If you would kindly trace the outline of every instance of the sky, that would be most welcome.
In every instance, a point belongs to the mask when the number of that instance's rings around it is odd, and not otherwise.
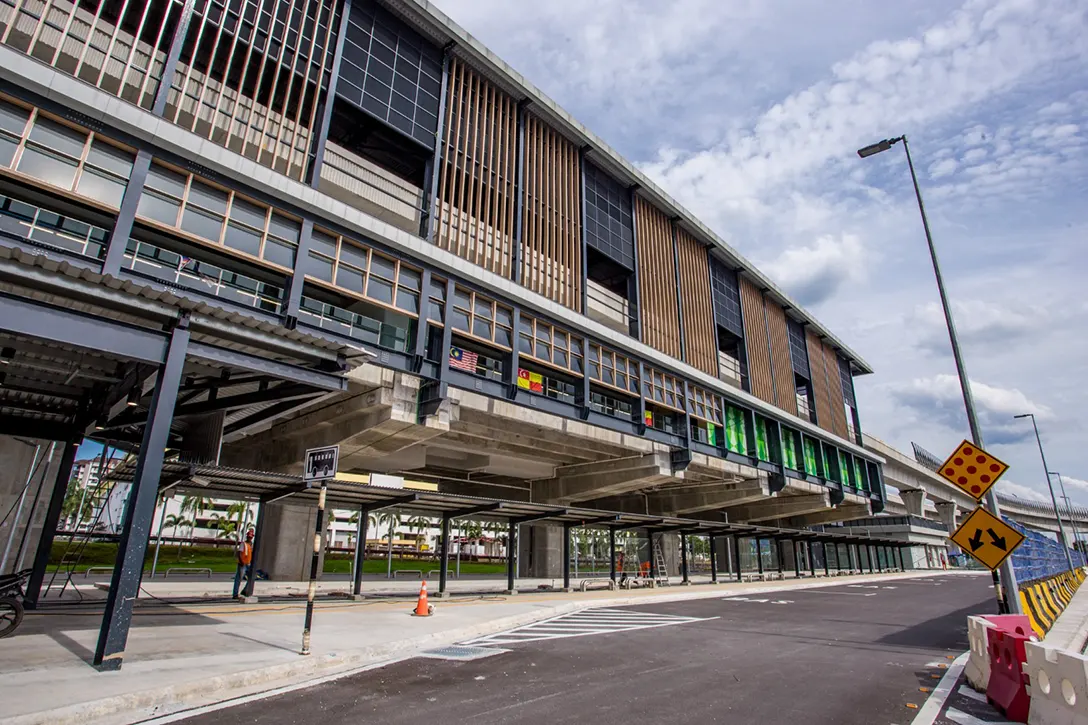
[[[999,487],[1004,492],[1038,500],[1049,496],[1030,420],[1012,420],[1016,413],[1036,414],[1051,471],[1061,472],[1071,500],[1088,506],[1088,468],[1083,411],[1088,410],[1088,301],[1082,284],[1088,268],[1088,6],[1083,0],[909,0],[900,4],[852,0],[433,0],[435,4],[631,161],[779,284],[876,370],[855,380],[863,430],[908,453],[913,441],[944,458],[969,432],[903,146],[862,161],[855,149],[884,138],[907,134],[958,328],[987,450],[1012,465]]]

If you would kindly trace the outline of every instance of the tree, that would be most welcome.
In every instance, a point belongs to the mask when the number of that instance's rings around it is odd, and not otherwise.
[[[192,518],[189,522],[189,527],[190,531],[189,536],[191,545],[194,534],[195,525],[198,518],[202,517],[207,510],[212,507],[213,503],[212,499],[198,496],[185,496],[182,500],[180,511],[183,513],[192,513]]]
[[[67,490],[62,506],[62,519],[66,522],[75,517],[73,528],[78,529],[79,524],[88,516],[93,513],[93,503],[87,500],[85,489],[74,477]]]
[[[393,537],[395,532],[395,528],[401,524],[401,516],[391,511],[378,514],[377,523],[387,523],[388,548],[387,555],[387,576],[392,576],[392,565]]]
[[[410,530],[415,533],[417,551],[419,548],[419,541],[423,532],[430,528],[431,524],[431,520],[423,516],[415,516],[407,521]]]

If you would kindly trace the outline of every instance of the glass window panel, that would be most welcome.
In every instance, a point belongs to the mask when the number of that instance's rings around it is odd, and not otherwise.
[[[368,278],[367,291],[367,296],[379,301],[392,304],[393,300],[393,285],[372,275]]]
[[[616,381],[615,383],[618,387],[627,388],[627,376],[622,373],[616,373]]]
[[[341,287],[362,294],[364,289],[363,280],[363,274],[349,267],[339,266],[336,272],[336,284]]]
[[[467,310],[471,309],[471,299],[470,294],[460,288],[455,288],[454,301],[455,306]]]
[[[324,281],[331,282],[333,277],[333,265],[331,261],[315,255],[311,255],[307,261],[307,268],[306,273]]]
[[[600,348],[594,345],[590,345],[589,350],[589,357],[590,361],[595,361],[599,360]]]
[[[87,163],[127,179],[130,175],[134,159],[133,155],[95,139],[88,153]]]
[[[237,221],[263,231],[265,224],[265,220],[267,208],[253,203],[236,196],[233,201],[231,207],[230,217],[233,221]],[[315,232],[315,238],[318,232]]]
[[[152,219],[170,226],[176,226],[181,203],[149,190],[145,190],[140,199],[136,215]]]
[[[602,382],[610,385],[615,384],[615,379],[612,370],[608,368],[604,368],[602,371]]]
[[[372,254],[370,271],[371,275],[378,275],[383,278],[392,282],[396,279],[395,274],[395,262],[375,254]]]
[[[294,244],[298,244],[300,233],[300,223],[277,213],[273,212],[269,224],[269,233]]]
[[[629,390],[637,394],[638,392],[638,380],[634,377],[629,377]]]
[[[0,129],[3,129],[21,137],[30,115],[30,111],[1,100],[0,101]]]
[[[446,282],[443,280],[432,278],[429,291],[430,296],[440,300],[445,300]]]
[[[548,346],[540,342],[537,342],[535,352],[535,356],[541,359],[546,360],[550,360],[550,352]]]
[[[508,347],[512,347],[511,336],[511,332],[505,328],[497,327],[495,331],[495,342],[501,345]]]
[[[181,226],[183,230],[208,240],[218,242],[223,224],[223,217],[212,214],[187,206],[184,211]],[[251,254],[257,254],[259,250],[259,235],[256,252],[250,249],[244,250]]]
[[[336,247],[337,241],[335,237],[315,229],[312,234],[311,243],[311,250],[320,253],[329,257],[336,257]]]
[[[536,332],[537,339],[546,342],[551,342],[551,330],[550,326],[538,324]]]
[[[263,256],[264,260],[289,268],[293,268],[295,263],[297,250],[294,245],[286,244],[272,237],[268,237],[265,241]]]
[[[149,172],[146,184],[149,188],[156,189],[165,193],[179,198],[183,198],[186,182],[186,177],[163,167],[152,165]]]
[[[532,336],[533,332],[533,322],[532,318],[521,316],[519,319],[519,323],[518,327],[520,332]]]
[[[486,320],[478,317],[474,319],[473,328],[473,334],[481,338],[490,339],[492,338],[492,324]]]
[[[187,205],[194,204],[208,210],[225,214],[229,194],[205,183],[193,180],[187,201]]]
[[[28,138],[55,152],[79,159],[82,155],[88,133],[74,130],[46,118],[40,116],[36,119]]]
[[[119,207],[126,187],[125,183],[113,177],[103,174],[85,167],[77,187],[77,192],[83,195],[114,207]]]
[[[78,162],[70,160],[56,154],[28,145],[24,150],[18,166],[18,170],[53,185],[66,189],[71,189],[74,179]]]
[[[581,374],[583,373],[583,358],[576,356],[571,358],[571,370],[576,373]]]
[[[533,354],[533,346],[532,339],[528,336],[523,334],[519,336],[519,351],[524,354],[531,355]]]
[[[6,167],[10,167],[12,161],[17,148],[18,142],[4,134],[0,134],[0,165]]]
[[[398,288],[396,299],[396,306],[400,309],[413,313],[418,313],[419,299],[418,294],[402,288]]]
[[[566,351],[557,348],[554,351],[554,363],[561,367],[568,368],[568,359]]]
[[[469,329],[469,320],[468,315],[454,308],[451,318],[451,324],[453,328],[467,332]]]
[[[363,270],[367,270],[367,249],[356,246],[346,240],[341,246],[340,255],[340,261],[344,262]]]
[[[568,345],[568,336],[564,333],[560,332],[556,332],[555,335],[554,343],[557,348],[563,349],[567,349]]]
[[[572,338],[570,342],[570,350],[572,354],[578,356],[582,355],[582,342],[580,338]]]
[[[491,302],[478,297],[475,300],[474,311],[476,316],[491,319],[493,318],[493,311]]]
[[[420,272],[402,265],[400,269],[398,281],[400,287],[404,287],[416,291],[420,290],[421,281]]]
[[[499,305],[496,305],[496,314],[495,319],[498,324],[506,327],[510,327],[512,323],[512,314],[510,310]]]
[[[429,305],[428,318],[440,322],[444,322],[444,312],[443,305],[432,300]]]

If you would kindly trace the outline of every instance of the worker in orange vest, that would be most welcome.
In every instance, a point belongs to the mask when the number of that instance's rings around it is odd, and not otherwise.
[[[248,584],[252,579],[252,565],[253,547],[252,542],[254,537],[254,533],[253,529],[248,529],[245,535],[245,539],[240,542],[236,550],[237,567],[234,580],[233,597],[238,599],[243,576]]]

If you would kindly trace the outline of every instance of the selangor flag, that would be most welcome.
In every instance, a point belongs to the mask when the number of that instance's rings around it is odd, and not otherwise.
[[[519,367],[518,372],[517,387],[529,390],[531,387],[529,371]]]
[[[652,411],[646,409],[645,413],[644,420],[646,426],[651,427],[653,426],[653,416]]]

